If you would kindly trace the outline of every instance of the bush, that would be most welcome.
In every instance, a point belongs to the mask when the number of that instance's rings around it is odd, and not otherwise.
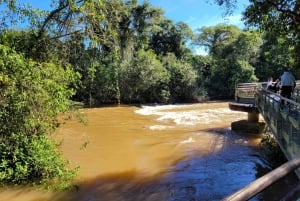
[[[76,80],[76,75],[67,67],[62,67],[56,64],[50,63],[38,63],[31,60],[27,60],[22,56],[5,46],[0,45],[0,148],[0,182],[3,184],[18,184],[33,183],[44,184],[52,182],[58,177],[60,181],[64,181],[63,185],[68,183],[75,175],[75,169],[69,169],[67,161],[63,159],[54,142],[46,136],[58,127],[57,115],[68,110],[71,103],[69,100],[74,91],[68,87]]]
[[[20,134],[13,134],[9,137],[5,139],[6,143],[0,143],[0,151],[2,154],[0,168],[0,182],[3,184],[26,184],[30,183],[35,184],[41,184],[58,189],[63,189],[69,187],[71,182],[75,175],[76,171],[65,167],[69,162],[62,158],[53,140],[49,139],[44,135],[37,136],[33,135],[25,136],[19,133]]]

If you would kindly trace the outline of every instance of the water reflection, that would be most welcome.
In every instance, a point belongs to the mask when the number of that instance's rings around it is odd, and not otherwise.
[[[253,135],[247,136],[237,135],[231,132],[230,127],[231,122],[247,118],[247,114],[242,112],[229,111],[227,102],[213,102],[209,103],[186,105],[145,106],[140,107],[127,106],[86,109],[80,111],[87,115],[88,123],[87,127],[75,121],[68,122],[55,133],[54,138],[59,141],[64,141],[61,150],[65,157],[72,161],[74,166],[79,165],[80,171],[72,191],[64,192],[50,192],[46,193],[26,188],[18,189],[1,189],[0,200],[23,201],[33,201],[37,200],[48,201],[89,201],[93,200],[110,201],[164,201],[199,200],[208,201],[219,200],[239,189],[257,178],[259,171],[270,170],[262,158],[258,145],[261,136]],[[252,200],[264,200],[265,195],[260,195]],[[278,196],[278,190],[271,190],[270,194]]]

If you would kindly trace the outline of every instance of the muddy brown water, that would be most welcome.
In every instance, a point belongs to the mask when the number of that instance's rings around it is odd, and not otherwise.
[[[74,184],[78,187],[70,191],[56,192],[47,192],[30,188],[0,188],[0,200],[19,201],[186,201],[213,201],[220,200],[253,181],[270,170],[268,164],[262,157],[263,152],[259,149],[260,135],[246,135],[233,133],[230,128],[231,122],[247,118],[247,113],[234,111],[229,111],[228,102],[208,102],[210,103],[146,106],[121,106],[107,107],[79,110],[87,118],[87,126],[76,121],[70,121],[63,125],[53,136],[55,140],[63,142],[60,149],[65,157],[69,160],[73,166],[81,166]],[[298,180],[294,174],[291,175],[251,200],[276,200]]]

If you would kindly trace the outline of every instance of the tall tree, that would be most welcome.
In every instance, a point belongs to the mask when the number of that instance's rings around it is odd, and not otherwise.
[[[280,33],[286,35],[291,35],[298,36],[299,34],[300,15],[299,11],[300,7],[300,2],[297,0],[281,1],[283,0],[250,0],[250,4],[244,13],[244,19],[248,25],[257,26],[261,29],[267,31]]]
[[[174,25],[172,21],[165,19],[167,20],[160,21],[162,22],[158,25],[160,26],[160,30],[158,30],[152,33],[150,44],[151,44],[151,48],[155,50],[155,52],[159,55],[166,55],[169,53],[173,53],[178,59],[182,59],[189,51],[187,48],[186,44],[193,38],[193,33],[192,31],[186,23],[180,22]]]
[[[289,43],[289,40],[286,40],[284,36],[279,36],[272,33],[266,32],[263,36],[263,42],[260,49],[259,56],[254,65],[256,66],[256,73],[260,81],[266,81],[269,77],[273,77],[274,79],[279,78],[282,73],[284,67],[292,67],[295,63],[294,51],[294,46]]]
[[[162,63],[158,60],[156,55],[152,51],[148,51],[140,50],[137,54],[128,61],[123,63],[121,66],[120,77],[121,75],[121,93],[125,95],[123,95],[122,100],[127,103],[131,103],[142,102],[142,103],[149,102],[160,102],[170,97],[164,95],[165,91],[169,89],[167,87],[169,80],[170,75],[168,71],[163,67]]]
[[[257,80],[254,74],[256,69],[252,66],[258,56],[258,50],[261,44],[261,40],[260,35],[255,32],[249,32],[243,31],[234,26],[227,26],[219,25],[215,27],[204,27],[200,29],[200,33],[195,43],[207,47],[210,55],[212,58],[210,72],[210,79],[208,89],[208,95],[215,97],[229,97],[233,95],[235,86],[238,82],[248,82]]]
[[[284,52],[278,51],[279,54],[273,56],[276,58],[286,57],[286,61],[280,61],[279,65],[290,66],[296,72],[297,70],[297,77],[300,76],[299,72],[300,68],[300,60],[298,56],[300,53],[300,37],[299,33],[300,29],[300,2],[297,0],[281,1],[283,0],[262,0],[264,1],[251,0],[249,5],[244,13],[244,19],[246,23],[250,26],[258,27],[262,31],[263,31],[269,35],[273,35],[276,36],[278,43],[281,44],[278,48],[282,48],[282,45],[286,46],[288,51]]]
[[[211,27],[203,27],[198,30],[200,33],[196,39],[194,43],[197,45],[199,45],[203,46],[208,49],[209,54],[213,57],[220,58],[225,54],[226,54],[225,47],[226,47],[234,41],[238,36],[240,32],[238,28],[234,26],[218,25],[219,26]]]
[[[290,61],[285,63],[293,68],[297,73],[299,78],[300,74],[300,59],[298,56],[300,53],[300,37],[299,32],[300,28],[300,2],[297,0],[249,0],[249,4],[250,3],[243,14],[243,19],[249,27],[253,27],[269,35],[274,35],[277,39],[275,40],[284,40],[286,44],[289,44],[289,52],[293,58],[293,62]],[[222,5],[226,7],[230,12],[236,6],[237,2],[236,0],[214,0],[218,5]],[[275,71],[278,69],[274,69]]]

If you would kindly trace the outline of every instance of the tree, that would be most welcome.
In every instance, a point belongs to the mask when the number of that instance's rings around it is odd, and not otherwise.
[[[299,10],[300,6],[300,2],[296,0],[283,1],[281,0],[259,0],[261,1],[254,0],[250,0],[250,4],[244,13],[244,19],[248,25],[253,26],[259,26],[260,29],[271,32],[279,34],[290,35],[298,36],[299,32],[300,16]]]
[[[214,2],[220,6],[222,6],[226,8],[227,9],[225,14],[231,14],[236,7],[237,1],[238,0],[214,0]]]
[[[259,52],[259,48],[262,42],[259,34],[255,32],[251,32],[243,31],[234,26],[227,26],[219,25],[215,27],[203,27],[195,43],[201,45],[203,45],[207,47],[212,58],[210,66],[210,78],[208,87],[208,93],[211,97],[222,98],[230,98],[234,93],[235,85],[240,82],[247,82],[256,81],[255,70],[253,65],[255,62]]]
[[[275,40],[285,41],[284,43],[289,44],[289,51],[287,51],[291,54],[287,57],[292,57],[293,59],[288,61],[286,65],[288,65],[297,72],[298,78],[300,75],[300,60],[298,56],[300,52],[300,36],[299,38],[300,12],[299,14],[300,2],[297,0],[291,0],[287,1],[279,0],[249,0],[250,3],[243,14],[243,19],[248,27],[260,30],[268,35],[272,35],[278,39]],[[214,0],[219,5],[223,5],[227,7],[228,11],[232,11],[237,2],[236,0]],[[277,67],[275,67],[274,71],[278,71]],[[273,57],[277,58],[277,55],[272,55]],[[281,65],[281,63],[274,66]],[[278,57],[282,57],[279,54]]]
[[[188,26],[188,25],[182,22],[176,23],[178,24],[173,25],[172,21],[168,20],[164,20],[158,25],[160,26],[160,30],[153,32],[151,38],[150,44],[152,49],[156,52],[157,55],[167,55],[168,53],[172,53],[179,59],[183,59],[184,57],[190,50],[187,49],[186,44],[186,43],[192,39],[193,35],[192,31],[191,30]]]
[[[260,48],[259,55],[254,65],[256,66],[256,73],[259,80],[266,81],[269,77],[273,77],[274,79],[279,78],[282,73],[283,69],[288,66],[293,66],[295,63],[294,50],[294,46],[289,43],[289,41],[285,40],[285,37],[275,35],[267,32],[268,33],[263,34],[263,42]]]
[[[190,101],[194,99],[194,93],[198,86],[196,84],[196,78],[197,74],[190,64],[182,60],[178,60],[174,54],[170,53],[168,54],[162,58],[162,62],[165,68],[166,68],[170,75],[170,80],[168,84],[168,86],[170,94],[170,102],[181,102]]]
[[[203,46],[208,49],[209,54],[213,57],[217,57],[215,58],[222,57],[224,53],[225,54],[226,54],[225,47],[236,39],[240,31],[237,27],[233,26],[222,25],[218,25],[214,27],[203,27],[197,31],[201,32],[200,33],[196,38],[194,44]]]
[[[277,38],[272,41],[282,45],[275,48],[275,49],[279,48],[277,51],[279,55],[273,55],[274,58],[279,58],[279,63],[275,64],[274,72],[278,71],[275,66],[281,65],[281,71],[283,65],[291,67],[294,71],[298,71],[297,76],[298,78],[300,74],[299,72],[300,66],[300,60],[298,56],[300,52],[300,37],[299,33],[300,21],[300,15],[299,10],[300,6],[300,2],[296,0],[285,1],[275,0],[274,1],[268,0],[258,1],[250,0],[251,4],[249,5],[244,13],[244,19],[248,26],[254,26],[265,32],[268,36],[273,35]],[[280,60],[280,58],[285,58],[288,60],[284,61]],[[286,47],[288,51],[281,51],[285,49]]]
[[[122,100],[127,103],[134,103],[138,102],[142,103],[149,102],[160,102],[168,100],[169,96],[168,95],[167,87],[170,76],[168,72],[157,58],[157,57],[152,51],[148,51],[140,50],[135,56],[125,62],[121,65],[120,74],[120,82],[122,96]]]
[[[66,63],[67,61],[67,53],[66,48],[61,40],[55,39],[51,39],[51,42],[43,43],[43,47],[41,51],[41,49],[35,48],[37,44],[36,37],[36,30],[25,29],[27,30],[9,30],[3,31],[0,35],[0,43],[9,47],[13,48],[17,53],[22,54],[27,58],[32,59],[36,61],[45,62],[58,61]],[[46,36],[43,36],[42,40],[46,41],[50,40],[50,35]]]
[[[198,99],[200,98],[200,100],[206,99],[208,94],[207,92],[207,88],[209,88],[210,84],[211,73],[212,63],[212,57],[208,55],[192,55],[187,58],[187,61],[193,68],[197,73],[196,83],[196,87],[194,92],[194,96]]]

